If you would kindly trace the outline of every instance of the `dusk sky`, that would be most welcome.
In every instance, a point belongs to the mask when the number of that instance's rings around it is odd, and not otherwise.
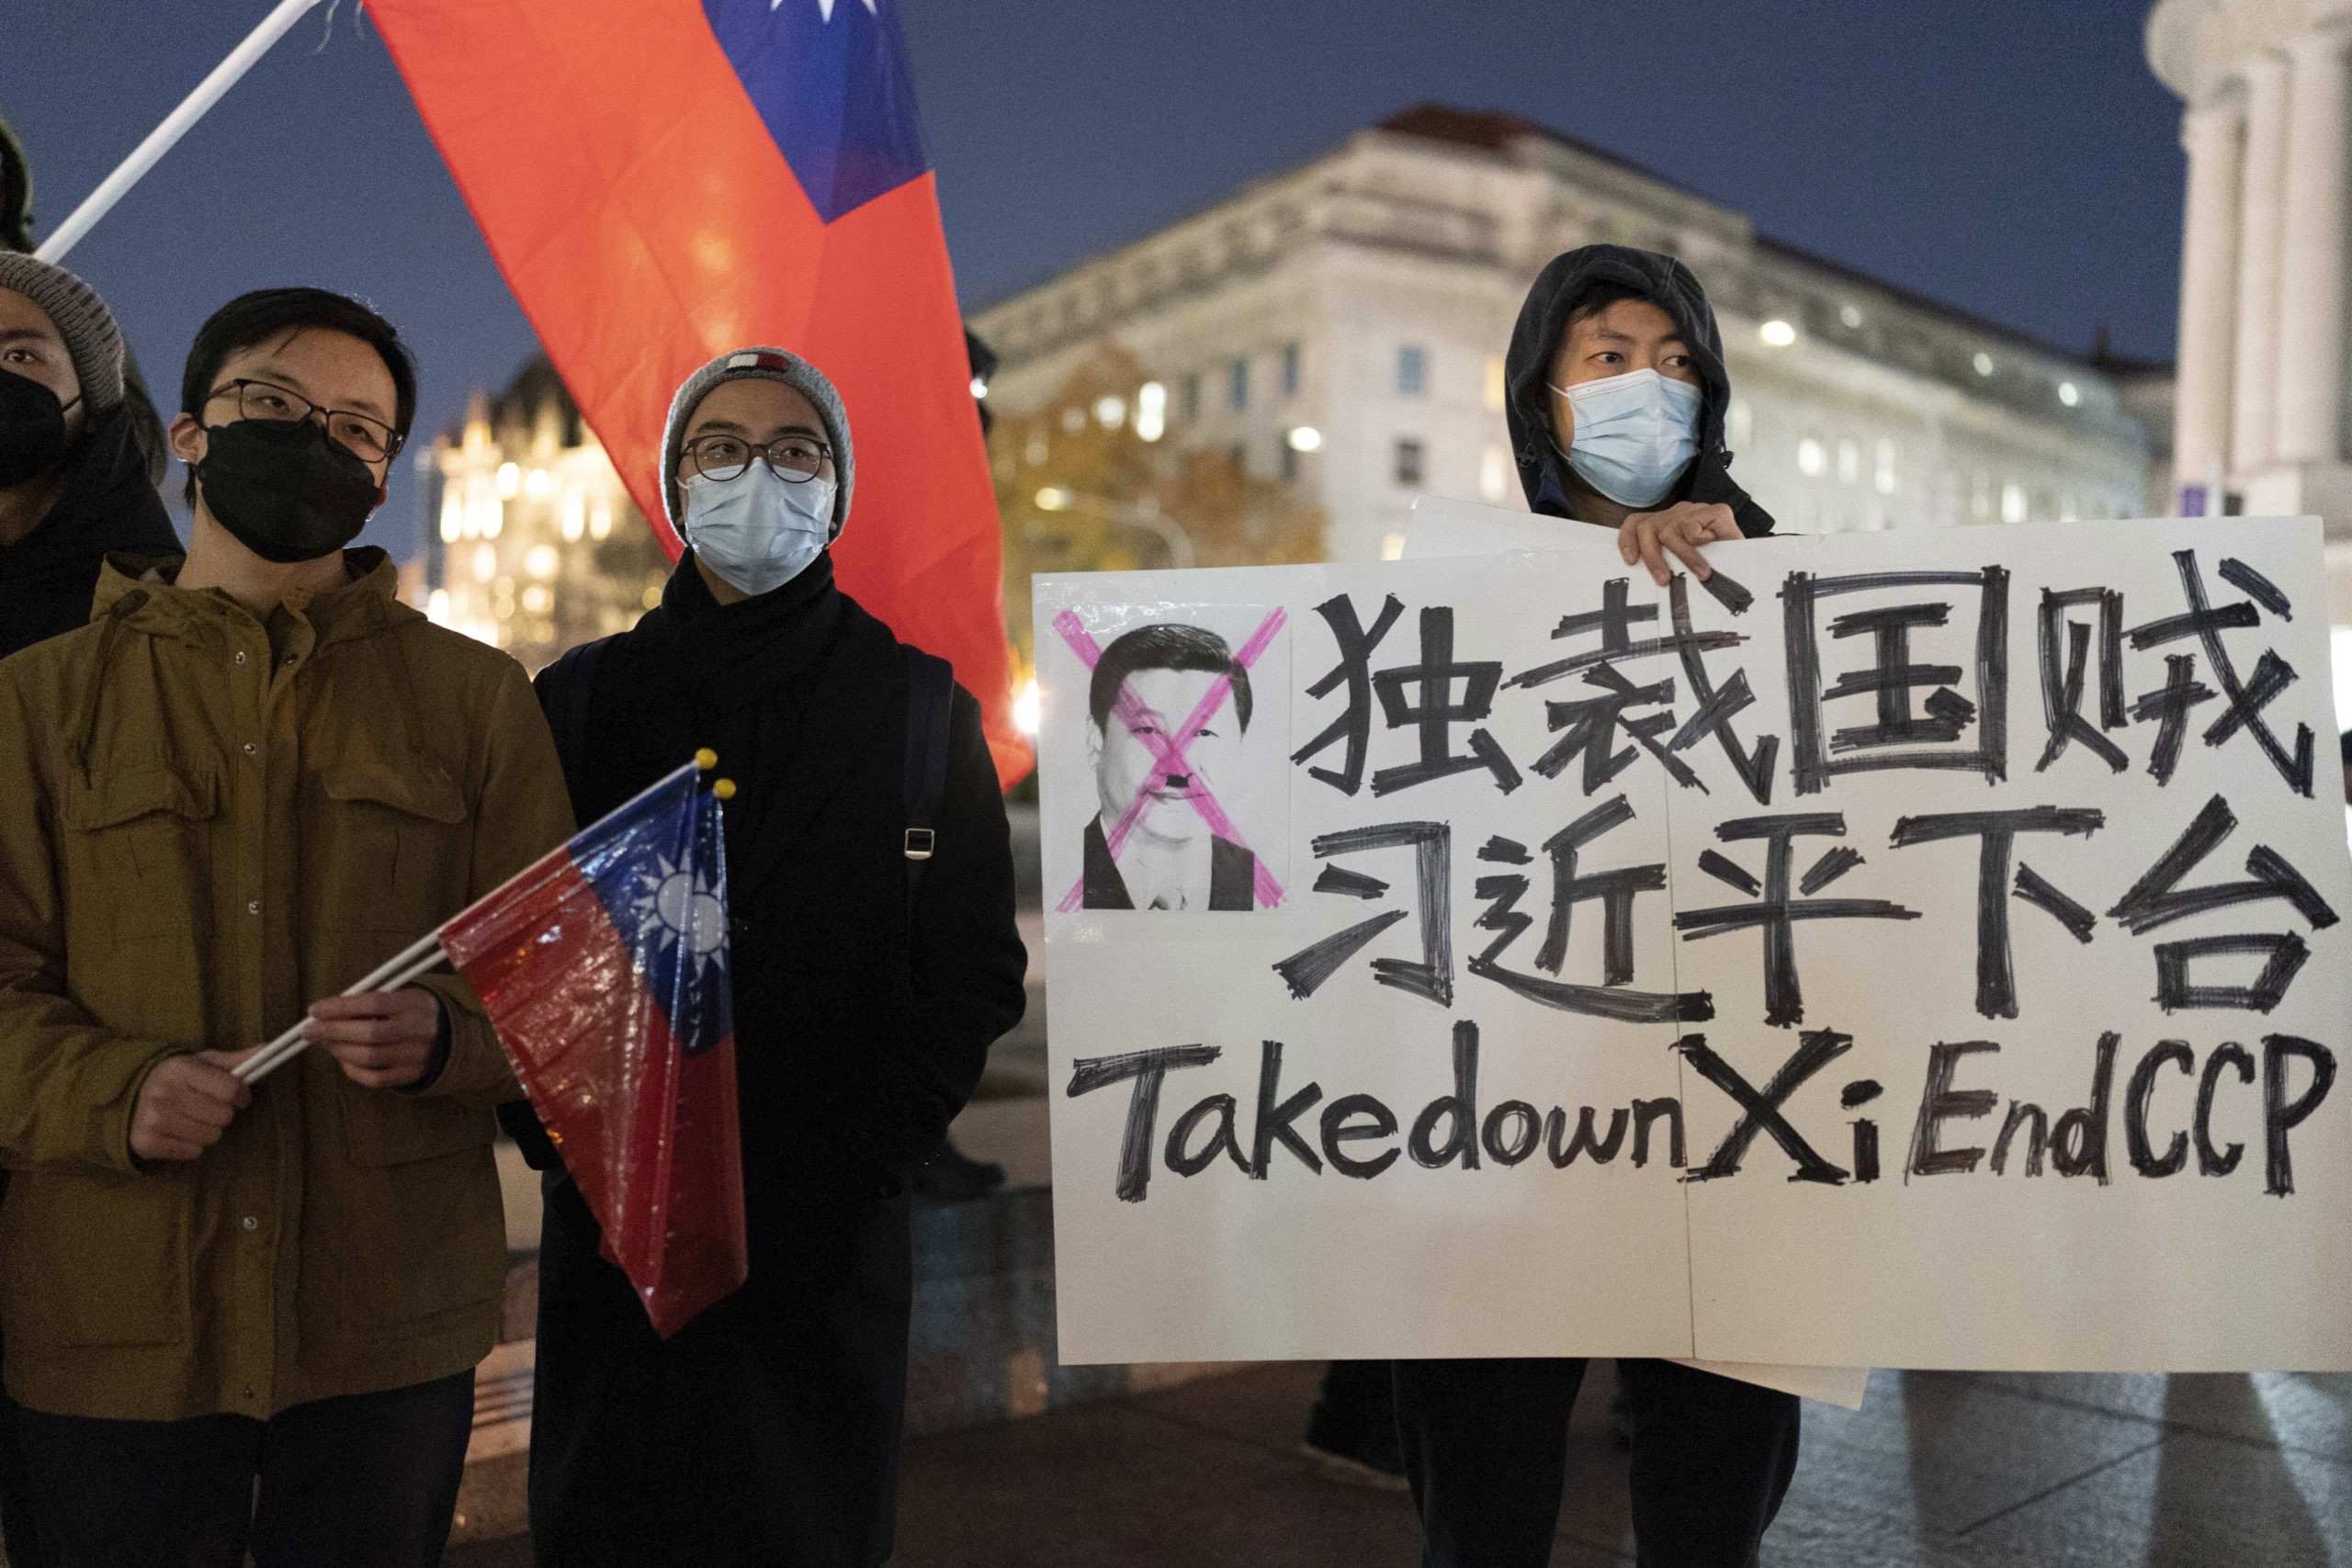
[[[1294,166],[1394,111],[1423,99],[1515,113],[1614,152],[1752,217],[1758,230],[2065,346],[2086,349],[2101,322],[2122,352],[2163,358],[2173,352],[2182,178],[2177,103],[2149,73],[2141,49],[2148,0],[1956,0],[1897,5],[1833,0],[1467,0],[1442,7],[1396,0],[1195,0],[1183,6],[1072,0],[882,0],[901,5],[953,256],[967,305],[975,308],[1206,206],[1251,179]],[[413,339],[424,376],[418,442],[459,416],[469,390],[502,384],[534,344],[371,25],[341,0],[303,21],[67,260],[109,299],[167,405],[193,329],[216,305],[254,286],[311,281],[368,298]],[[0,109],[28,146],[44,234],[270,9],[269,0],[6,0]],[[416,527],[413,486],[403,475],[367,538],[408,555]]]

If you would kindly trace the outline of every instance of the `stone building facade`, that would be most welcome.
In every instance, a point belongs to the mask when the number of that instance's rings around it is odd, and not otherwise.
[[[2352,467],[2347,467],[2346,239],[2348,40],[2352,40],[2352,0],[2164,0],[2150,12],[2146,41],[2151,68],[2184,102],[2182,141],[2188,158],[2175,437],[2175,476],[2186,510],[2276,514],[2315,512],[2352,537]]]
[[[2056,348],[1756,233],[1747,217],[1598,149],[1510,117],[1422,106],[1354,135],[1335,151],[975,314],[972,326],[1001,356],[989,396],[1001,415],[1045,409],[1089,356],[1115,343],[1146,367],[1132,407],[1169,440],[1230,450],[1251,472],[1292,479],[1328,513],[1331,557],[1366,559],[1395,551],[1417,492],[1521,504],[1502,414],[1502,352],[1528,282],[1553,254],[1589,242],[1613,241],[1674,253],[1693,266],[1717,306],[1736,397],[1729,416],[1736,475],[1790,529],[1808,531],[2143,514],[2153,503],[2145,389],[2098,359]],[[1000,468],[1033,460],[1035,448],[997,453]]]
[[[670,566],[654,536],[554,370],[543,356],[537,356],[495,397],[477,398],[462,425],[417,455],[418,478],[426,499],[422,526],[423,608],[436,621],[507,649],[534,671],[573,645],[625,629],[658,600]]]

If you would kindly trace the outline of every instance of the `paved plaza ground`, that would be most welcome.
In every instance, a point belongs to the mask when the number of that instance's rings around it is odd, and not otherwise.
[[[2352,1565],[2352,1377],[2238,1376],[2109,1377],[1879,1373],[1859,1415],[1808,1404],[1804,1463],[1763,1557],[1770,1568],[2343,1568]],[[1151,1393],[924,1438],[910,1447],[902,1489],[899,1568],[1412,1568],[1417,1540],[1407,1499],[1334,1484],[1308,1471],[1295,1448],[1320,1369],[1278,1363]],[[1631,1563],[1623,1458],[1607,1438],[1604,1408],[1614,1380],[1605,1363],[1595,1368],[1578,1409],[1555,1562],[1560,1568]],[[516,1540],[454,1550],[450,1568],[524,1568],[528,1552]]]

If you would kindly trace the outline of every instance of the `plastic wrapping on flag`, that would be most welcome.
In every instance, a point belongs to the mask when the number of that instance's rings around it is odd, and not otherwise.
[[[441,929],[444,951],[479,993],[534,1110],[603,1229],[605,1256],[626,1272],[656,1330],[667,1337],[747,1278],[721,806],[691,762],[604,818]]]

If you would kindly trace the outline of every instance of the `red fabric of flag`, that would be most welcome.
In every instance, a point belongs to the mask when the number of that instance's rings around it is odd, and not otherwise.
[[[658,495],[657,463],[669,400],[684,377],[718,353],[768,342],[804,355],[837,383],[849,412],[858,461],[852,514],[834,552],[841,584],[905,640],[947,659],[980,703],[1001,779],[1009,785],[1030,768],[1030,751],[1012,725],[1001,589],[1001,541],[933,183],[922,154],[893,0],[369,0],[373,16],[497,262],[567,386],[673,558],[680,547]]]
[[[477,991],[538,1118],[603,1230],[605,1257],[626,1272],[654,1328],[665,1337],[745,1282],[748,1267],[719,809],[689,764],[597,823],[442,926],[442,949]]]

